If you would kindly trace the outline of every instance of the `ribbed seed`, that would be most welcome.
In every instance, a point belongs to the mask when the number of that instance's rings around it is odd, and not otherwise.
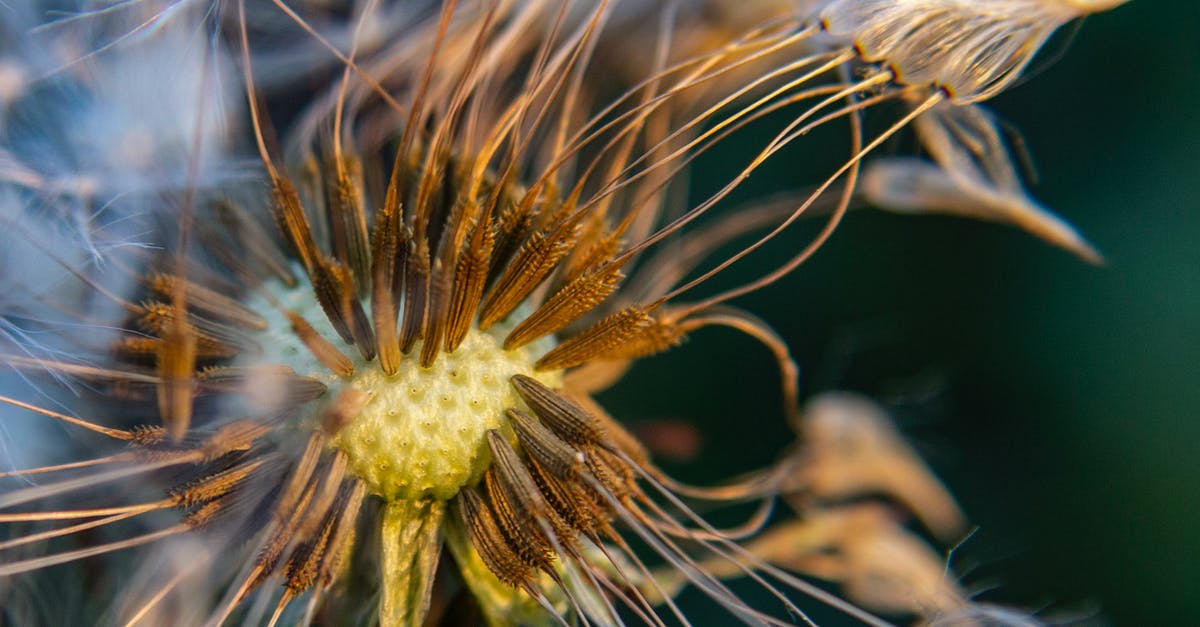
[[[318,333],[301,315],[286,309],[284,313],[288,319],[293,332],[315,358],[323,365],[334,373],[342,377],[348,377],[354,374],[353,362],[332,343]]]
[[[176,501],[177,506],[187,508],[216,499],[231,492],[256,470],[261,467],[264,461],[260,459],[243,464],[194,480],[173,488],[168,492]]]
[[[404,273],[402,257],[406,249],[400,207],[384,207],[377,216],[372,248],[372,284],[371,297],[372,315],[381,367],[386,374],[393,375],[398,371],[401,355],[398,331],[398,304]]]
[[[588,329],[563,342],[543,356],[535,365],[540,370],[552,370],[569,368],[608,354],[630,339],[638,336],[653,324],[653,320],[645,310],[638,306],[631,306],[601,320]]]
[[[576,447],[591,445],[604,439],[605,434],[595,419],[579,406],[560,395],[535,379],[522,375],[515,375],[511,380],[515,388],[524,401],[557,436]]]
[[[486,329],[512,312],[545,278],[568,252],[575,239],[577,228],[569,224],[560,226],[548,232],[536,232],[528,239],[514,258],[506,264],[505,269],[481,307],[479,325],[481,329]]]
[[[447,352],[453,352],[462,342],[470,330],[487,284],[488,271],[495,239],[491,225],[480,223],[474,230],[462,255],[458,258],[448,316],[444,347]]]
[[[474,488],[466,488],[460,492],[456,500],[457,507],[464,527],[468,532],[472,544],[486,566],[501,581],[511,586],[528,589],[532,586],[531,568],[512,551],[499,527],[491,510]]]
[[[580,275],[559,290],[510,332],[504,341],[504,349],[509,350],[517,348],[539,338],[559,330],[590,311],[607,298],[618,286],[622,277],[619,266],[611,265]]]
[[[311,276],[320,255],[313,238],[310,225],[302,207],[299,196],[294,186],[285,177],[275,177],[272,190],[274,215],[278,226],[294,253],[298,256],[306,270]]]

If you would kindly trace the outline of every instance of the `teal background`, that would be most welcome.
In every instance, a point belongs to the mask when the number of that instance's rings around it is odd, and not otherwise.
[[[762,316],[788,340],[801,367],[805,394],[833,388],[861,390],[887,403],[910,438],[956,493],[979,531],[954,554],[954,569],[981,600],[1009,602],[1037,611],[1042,618],[1131,625],[1194,624],[1200,616],[1200,539],[1200,277],[1200,4],[1140,0],[1084,22],[1075,36],[1058,37],[1035,63],[1035,76],[992,102],[990,107],[1021,131],[1041,177],[1029,185],[1033,195],[1077,225],[1106,255],[1108,266],[1094,268],[1011,228],[936,217],[903,217],[871,211],[855,212],[817,257],[780,283],[737,303]],[[668,418],[691,419],[706,436],[699,463],[666,465],[677,474],[701,482],[749,469],[772,458],[791,439],[778,410],[777,374],[766,351],[732,332],[704,330],[677,351],[644,362],[602,401],[629,422]],[[707,287],[716,289],[759,275],[812,235],[803,229]],[[802,155],[773,162],[750,181],[754,193],[804,184]]]

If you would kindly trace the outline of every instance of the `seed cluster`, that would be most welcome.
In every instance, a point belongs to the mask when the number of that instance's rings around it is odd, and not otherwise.
[[[517,376],[511,381],[534,415],[513,408],[506,413],[525,455],[524,459],[497,430],[488,432],[488,445],[495,461],[479,488],[465,488],[455,502],[462,524],[468,529],[471,541],[487,566],[502,581],[534,593],[534,576],[538,571],[557,577],[553,556],[579,557],[575,539],[580,535],[595,541],[620,538],[610,524],[614,509],[632,505],[633,497],[641,495],[629,453],[616,445],[609,433],[617,425],[605,423],[531,377]]]
[[[961,512],[898,437],[875,437],[848,448],[830,420],[801,419],[796,367],[783,340],[762,321],[726,303],[777,281],[809,258],[832,233],[855,200],[862,161],[910,126],[941,169],[922,183],[910,176],[876,178],[872,198],[929,198],[957,213],[1003,219],[1087,255],[1091,249],[1026,199],[995,123],[974,106],[1012,83],[1052,31],[1067,20],[1122,0],[831,0],[809,24],[790,3],[732,37],[702,12],[639,3],[616,12],[612,3],[445,2],[439,10],[370,2],[346,12],[311,2],[312,24],[282,2],[276,6],[339,59],[342,81],[318,89],[285,133],[286,166],[258,98],[245,1],[235,3],[250,121],[270,190],[188,185],[161,257],[141,248],[111,265],[142,282],[135,298],[113,292],[87,268],[68,267],[90,294],[123,307],[115,349],[101,360],[4,354],[3,365],[44,374],[99,399],[96,422],[2,396],[0,401],[106,437],[119,448],[76,461],[0,475],[53,473],[60,479],[0,493],[0,524],[81,522],[0,540],[0,552],[43,541],[78,545],[0,563],[0,578],[201,531],[187,568],[126,595],[120,620],[179,624],[175,610],[203,606],[197,621],[218,626],[243,611],[248,622],[275,603],[269,625],[301,621],[342,602],[324,619],[339,624],[362,613],[358,595],[380,599],[370,624],[454,623],[453,613],[431,614],[432,599],[467,592],[492,624],[549,621],[618,624],[627,612],[660,626],[659,603],[688,622],[670,598],[689,582],[744,623],[783,625],[784,621],[752,608],[717,579],[745,574],[757,580],[792,617],[804,613],[762,573],[874,625],[879,621],[778,569],[777,564],[876,593],[890,586],[901,609],[962,608],[966,598],[953,586],[936,586],[922,599],[909,594],[915,571],[896,575],[893,547],[911,544],[889,515],[830,512],[826,502],[886,493],[947,539],[960,530]],[[640,358],[666,349],[708,325],[734,328],[766,345],[780,364],[785,409],[805,439],[779,464],[717,489],[683,486],[654,469],[636,441],[590,399]],[[850,154],[807,193],[762,210],[709,214],[774,154],[822,126],[843,120],[850,124]],[[718,191],[693,206],[676,203],[688,165],[742,127],[805,107]],[[754,281],[685,303],[681,299],[809,214],[828,216],[819,234],[785,263]],[[691,510],[678,494],[718,505],[759,500],[759,512],[734,530],[716,530]],[[782,495],[799,520],[744,547],[735,542],[762,531]],[[652,37],[637,44],[610,24],[643,5]],[[319,27],[351,17],[390,19],[394,32],[352,28],[325,39]],[[893,104],[906,113],[869,137],[862,116]],[[846,422],[849,433],[887,435],[883,420]],[[6,511],[61,498],[80,500],[63,510]],[[716,260],[753,230],[765,232],[755,242]],[[75,323],[97,326],[84,303]],[[925,572],[945,576],[940,555]],[[641,560],[652,552],[667,573]],[[123,540],[95,544],[111,530]],[[448,552],[459,569],[438,566]]]
[[[369,400],[336,436],[334,444],[348,455],[352,473],[367,483],[373,492],[387,500],[431,498],[449,501],[462,486],[476,483],[491,461],[484,435],[490,430],[499,429],[511,434],[504,421],[504,408],[516,406],[521,402],[508,380],[513,375],[535,375],[528,350],[503,351],[491,333],[472,331],[456,351],[424,369],[411,360],[402,361],[396,375],[388,377],[375,368],[361,370],[348,384],[369,395]],[[562,384],[558,372],[536,374],[547,383]]]

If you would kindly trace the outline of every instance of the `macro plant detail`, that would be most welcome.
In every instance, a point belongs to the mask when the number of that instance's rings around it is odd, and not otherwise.
[[[766,324],[730,301],[775,283],[809,259],[857,203],[908,212],[943,212],[1013,224],[1093,262],[1101,257],[1077,232],[1027,196],[997,122],[978,104],[1013,84],[1056,27],[1121,3],[1058,0],[754,2],[739,12],[720,2],[446,2],[363,2],[337,11],[319,3],[123,3],[52,20],[35,6],[13,12],[0,74],[0,187],[7,250],[41,265],[26,276],[6,269],[0,311],[1,360],[11,374],[0,400],[61,440],[32,467],[6,460],[0,504],[0,591],[6,618],[20,624],[71,622],[55,611],[75,611],[99,623],[134,624],[689,624],[676,595],[694,587],[731,618],[750,624],[806,623],[805,604],[825,603],[867,624],[886,624],[869,611],[934,623],[1025,620],[1016,612],[975,604],[945,573],[940,557],[902,518],[947,546],[962,538],[965,517],[875,404],[859,397],[827,394],[802,405],[789,349]],[[685,486],[656,468],[651,452],[593,399],[641,360],[712,326],[731,327],[764,344],[778,360],[785,413],[798,438],[786,456],[747,477],[710,487]],[[847,153],[810,189],[785,202],[729,212],[725,202],[763,163],[828,125],[850,128]],[[122,63],[154,65],[146,50],[162,54],[178,111],[163,119],[124,112],[93,144],[88,125],[58,131],[53,104],[102,110]],[[717,192],[695,204],[686,202],[687,168],[747,127],[783,121],[775,136]],[[716,295],[694,296],[710,279],[812,215],[826,220],[820,232],[774,272]],[[41,587],[99,580],[77,609],[40,607]],[[874,156],[880,147],[911,129],[932,159]],[[758,503],[744,524],[718,530],[696,511]],[[774,607],[752,607],[726,584],[747,577],[776,599]],[[39,159],[38,140],[70,154],[61,162]],[[850,600],[839,599],[800,575],[838,583]],[[731,254],[714,253],[756,231],[760,238]],[[772,516],[775,501],[787,502],[793,516]],[[891,121],[872,132],[875,114]]]

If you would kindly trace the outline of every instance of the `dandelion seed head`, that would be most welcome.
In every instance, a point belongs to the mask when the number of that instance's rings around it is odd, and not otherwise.
[[[910,123],[937,118],[946,87],[962,91],[955,108],[1016,76],[1023,58],[955,75],[953,54],[924,59],[944,67],[926,72],[893,29],[915,26],[916,40],[947,42],[946,23],[988,29],[962,4],[943,22],[929,4],[834,1],[824,8],[830,43],[797,13],[809,3],[757,2],[745,12],[722,0],[671,6],[573,3],[364,3],[336,12],[322,3],[262,4],[199,18],[188,4],[123,3],[43,30],[57,66],[42,89],[10,88],[15,133],[0,145],[1,218],[21,226],[36,218],[74,235],[65,253],[46,235],[23,248],[50,269],[4,279],[38,303],[0,301],[3,330],[29,355],[5,356],[7,365],[80,391],[80,413],[4,397],[5,407],[108,442],[22,473],[47,481],[0,492],[0,525],[34,523],[1,538],[1,579],[91,562],[122,568],[135,553],[136,583],[113,596],[112,621],[423,624],[453,619],[444,609],[456,598],[469,598],[490,624],[620,623],[627,615],[655,625],[689,621],[673,597],[689,584],[734,619],[774,625],[803,614],[797,591],[875,625],[879,620],[780,568],[841,583],[856,602],[923,615],[956,608],[962,594],[930,577],[930,549],[897,521],[906,510],[937,537],[959,529],[962,512],[875,405],[855,397],[824,397],[800,411],[796,364],[777,333],[727,301],[776,282],[819,247],[849,209],[863,157]],[[766,344],[778,362],[787,414],[803,437],[792,455],[727,486],[681,485],[657,468],[644,447],[592,397],[641,358],[670,349],[690,334],[713,325],[734,328]],[[850,121],[851,157],[789,210],[723,215],[693,243],[692,230],[770,156],[820,126]],[[747,124],[794,103],[807,108],[719,192],[691,207],[679,192],[689,163]],[[682,297],[782,232],[817,202],[834,211],[822,234],[792,260],[762,279],[692,304]],[[757,514],[734,529],[716,529],[694,510],[692,500],[720,507],[758,501]],[[866,141],[860,115],[888,100],[915,107],[886,131]],[[779,604],[754,608],[723,581],[748,576]],[[36,333],[73,323],[85,330],[73,346],[36,345]],[[260,168],[237,176],[238,134],[257,150]],[[720,250],[750,229],[771,232],[728,258]],[[780,496],[798,517],[776,526],[769,515]],[[981,183],[1009,189],[1007,176],[986,168]],[[52,300],[63,320],[33,317]],[[836,503],[865,498],[872,503],[850,513]],[[53,133],[65,118],[78,121],[71,133]],[[148,223],[150,248],[133,236]],[[711,20],[677,9],[702,8]]]
[[[370,395],[371,399],[356,418],[339,433],[334,444],[348,454],[353,471],[384,498],[436,498],[449,501],[464,486],[476,483],[490,464],[485,435],[491,429],[510,430],[504,417],[504,409],[523,406],[509,381],[513,375],[536,375],[539,380],[550,385],[562,384],[559,372],[535,373],[530,349],[526,347],[504,352],[495,336],[485,332],[471,331],[455,353],[424,369],[411,361],[403,362],[397,375],[387,379],[376,369],[367,369],[351,379],[350,385]]]
[[[354,374],[345,380],[330,373],[303,345],[289,327],[289,321],[259,298],[248,305],[263,312],[267,327],[257,338],[269,352],[253,361],[284,365],[303,375],[318,378],[330,386],[330,397],[347,387],[365,393],[367,401],[337,432],[331,444],[347,455],[351,472],[369,485],[371,492],[388,500],[433,498],[449,501],[462,487],[476,484],[491,462],[485,437],[488,430],[499,429],[515,440],[504,414],[505,408],[526,408],[509,381],[515,375],[531,376],[549,386],[562,386],[561,371],[535,371],[536,358],[553,348],[553,339],[544,338],[512,350],[502,349],[503,339],[530,312],[525,305],[508,319],[485,330],[471,329],[457,349],[427,367],[414,360],[403,360],[394,374],[385,374],[375,362],[354,358]],[[279,285],[271,285],[280,303],[313,321],[315,330],[329,337],[336,334],[307,288],[289,289]],[[421,352],[420,342],[412,350]]]

